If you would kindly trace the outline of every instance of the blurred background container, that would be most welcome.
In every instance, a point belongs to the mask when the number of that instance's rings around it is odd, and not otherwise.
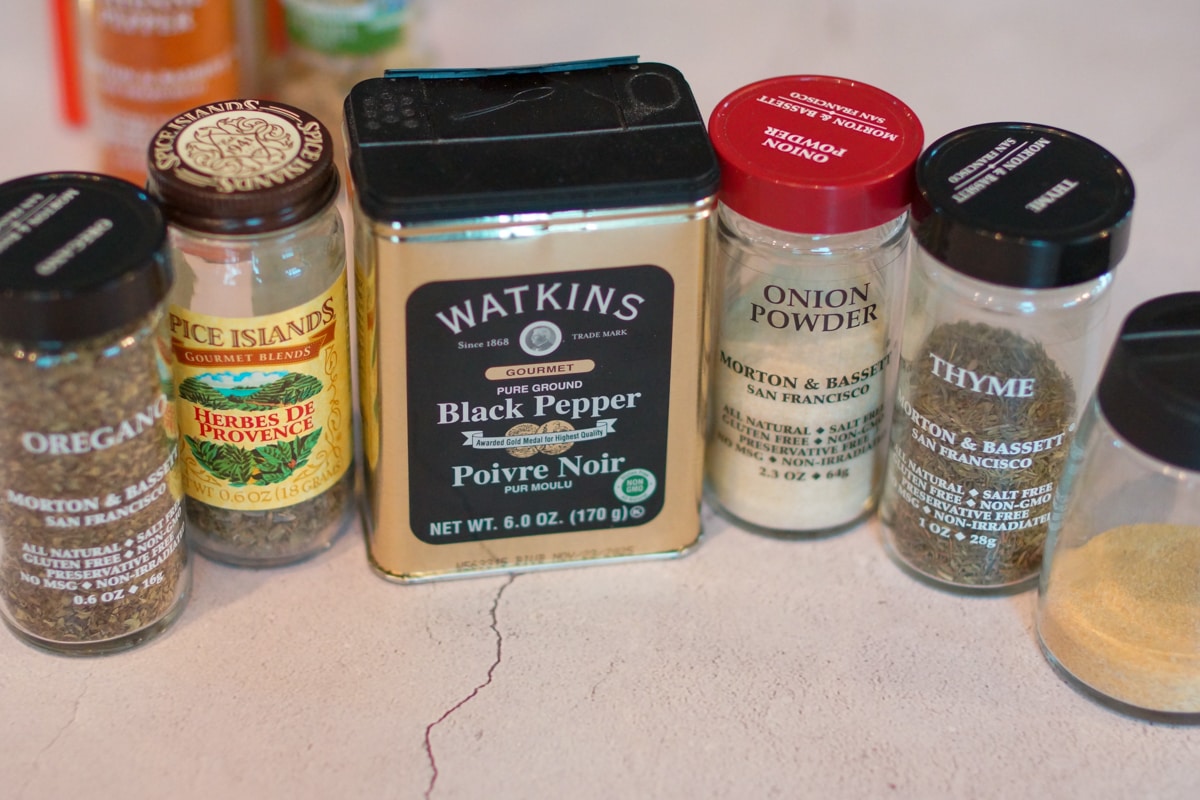
[[[315,113],[336,134],[341,125],[341,101],[358,80],[381,74],[385,67],[408,67],[422,63],[414,34],[416,6],[411,0],[180,0],[176,2],[147,3],[128,0],[48,0],[58,67],[57,89],[63,122],[85,128],[97,147],[97,168],[140,184],[145,180],[145,149],[154,132],[174,115],[211,101],[240,97],[280,99]]]

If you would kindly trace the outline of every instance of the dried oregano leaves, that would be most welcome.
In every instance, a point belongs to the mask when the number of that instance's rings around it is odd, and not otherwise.
[[[167,621],[178,610],[188,589],[173,401],[164,340],[151,317],[136,328],[79,343],[62,352],[32,350],[9,344],[0,354],[0,436],[0,529],[4,544],[0,564],[0,593],[9,623],[36,642],[85,647],[127,637]]]

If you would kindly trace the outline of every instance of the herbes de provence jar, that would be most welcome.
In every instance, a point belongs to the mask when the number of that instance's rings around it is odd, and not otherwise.
[[[400,73],[358,84],[346,102],[350,169],[355,187],[360,380],[371,562],[381,573],[400,580],[678,553],[699,538],[706,322],[705,251],[719,170],[689,88],[679,72],[665,65],[618,61],[495,71]]]
[[[185,603],[192,577],[183,536],[182,493],[177,459],[178,443],[164,305],[173,277],[166,250],[166,224],[157,206],[136,186],[108,176],[66,173],[29,176],[0,185],[0,409],[0,607],[4,620],[22,641],[63,654],[95,654],[125,649],[159,634],[178,616]]]
[[[856,522],[875,508],[885,469],[885,417],[894,370],[891,366],[904,276],[913,165],[924,143],[921,123],[904,103],[877,88],[855,81],[821,76],[788,76],[756,82],[729,95],[715,109],[708,125],[722,169],[715,262],[719,335],[717,340],[706,476],[709,500],[745,527],[783,534],[824,534]]]
[[[881,507],[885,545],[895,561],[908,571],[939,586],[986,592],[1027,587],[1038,573],[1054,495],[1081,410],[1099,371],[1101,322],[1108,307],[1114,269],[1127,250],[1134,193],[1132,181],[1122,164],[1104,148],[1074,133],[1040,125],[997,122],[954,131],[936,142],[919,159],[912,223],[917,244],[911,266],[887,481]]]
[[[287,105],[249,100],[232,100],[196,108],[164,124],[150,144],[148,191],[162,202],[169,223],[178,283],[170,298],[170,330],[174,347],[189,539],[205,556],[245,566],[271,566],[295,561],[327,549],[352,518],[354,495],[351,373],[344,231],[336,200],[339,184],[328,130],[309,113]]]
[[[1044,654],[1071,684],[1124,712],[1176,722],[1200,723],[1200,293],[1188,292],[1156,298],[1143,303],[1127,317],[1081,423],[1055,500],[1040,586],[1036,625]]]

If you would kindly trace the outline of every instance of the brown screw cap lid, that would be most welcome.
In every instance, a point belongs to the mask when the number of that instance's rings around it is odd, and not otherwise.
[[[247,99],[210,103],[182,113],[161,127],[152,139],[148,154],[148,193],[163,205],[168,221],[181,227],[209,234],[257,234],[282,229],[306,220],[324,208],[336,196],[339,184],[329,130],[311,114],[295,107],[270,101]]]

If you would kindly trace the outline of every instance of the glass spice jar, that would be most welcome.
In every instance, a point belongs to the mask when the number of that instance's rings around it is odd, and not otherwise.
[[[1134,191],[1128,172],[1114,156],[1090,140],[1060,129],[1023,123],[995,123],[964,128],[939,139],[918,160],[912,225],[917,244],[911,264],[887,478],[881,506],[885,547],[901,568],[938,586],[981,592],[1025,589],[1038,574],[1053,499],[1080,412],[1099,371],[1098,331],[1107,309],[1114,269],[1127,250]]]
[[[1190,292],[1156,298],[1140,305],[1126,319],[1093,398],[1081,422],[1054,504],[1039,592],[1037,627],[1042,650],[1053,666],[1075,687],[1126,713],[1178,722],[1200,722],[1200,391],[1200,293]]]
[[[0,443],[0,612],[20,640],[61,654],[96,654],[126,649],[158,635],[179,616],[189,592],[191,571],[183,534],[182,493],[177,459],[178,443],[164,305],[173,277],[166,250],[166,224],[158,208],[140,189],[118,178],[78,173],[32,175],[0,185]]]
[[[384,70],[420,66],[425,60],[416,34],[422,9],[419,0],[282,0],[282,10],[287,37],[286,48],[275,61],[274,95],[286,102],[311,111],[329,127],[335,128],[341,124],[343,102],[349,91],[359,82],[382,74]],[[336,140],[335,145],[340,152],[342,141]]]
[[[778,534],[825,534],[853,524],[874,510],[885,468],[885,417],[894,369],[890,369],[897,331],[897,308],[904,279],[913,165],[923,146],[923,128],[912,110],[888,93],[857,81],[821,76],[789,76],[753,83],[726,97],[713,112],[708,126],[722,169],[715,262],[719,330],[713,376],[706,478],[709,500],[745,527]]]
[[[163,204],[170,226],[178,283],[170,298],[170,330],[174,347],[189,537],[198,550],[213,559],[246,566],[272,566],[296,561],[327,549],[352,518],[354,488],[348,304],[344,230],[336,201],[339,185],[328,130],[311,114],[287,105],[249,100],[231,100],[196,108],[163,125],[150,146],[148,189]]]

